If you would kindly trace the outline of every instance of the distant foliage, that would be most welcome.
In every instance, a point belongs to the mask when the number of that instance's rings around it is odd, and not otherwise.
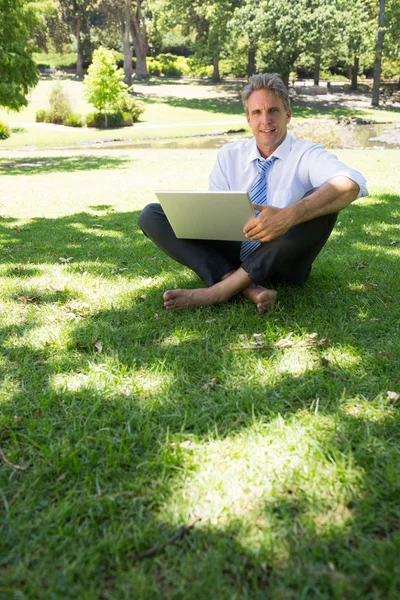
[[[158,76],[179,77],[189,75],[190,71],[186,58],[181,56],[177,56],[170,53],[160,54],[155,58],[147,58],[147,67],[150,74]]]
[[[88,70],[88,75],[83,79],[86,87],[85,96],[90,103],[95,107],[96,112],[87,116],[86,123],[88,127],[114,127],[129,126],[138,120],[144,109],[129,93],[130,89],[123,81],[125,72],[117,66],[114,52],[101,47],[93,54],[93,61]],[[102,116],[102,124],[98,115]]]
[[[67,95],[61,83],[56,83],[53,87],[50,94],[50,122],[57,124],[63,124],[68,117],[71,112],[71,108],[69,100]]]
[[[82,127],[83,124],[82,117],[78,114],[72,112],[68,97],[61,83],[56,83],[51,90],[49,102],[50,102],[50,110],[39,109],[36,113],[35,120],[38,122],[60,124],[71,127]]]
[[[49,112],[43,109],[36,110],[35,121],[41,123],[46,122],[50,122],[49,117]]]
[[[97,111],[103,114],[104,126],[108,127],[109,115],[118,112],[120,102],[128,93],[128,87],[124,82],[124,69],[118,68],[113,51],[101,47],[93,53],[93,61],[88,70],[88,74],[84,77],[85,91],[85,96],[90,103],[94,106]]]
[[[11,133],[11,131],[7,124],[3,123],[5,122],[0,121],[0,139],[3,140],[4,140],[10,137]]]
[[[63,125],[70,127],[82,127],[83,125],[83,121],[81,115],[80,115],[76,113],[70,112],[67,116],[63,122]]]

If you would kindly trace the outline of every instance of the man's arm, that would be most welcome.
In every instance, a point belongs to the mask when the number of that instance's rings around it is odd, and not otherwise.
[[[258,205],[253,205],[256,209],[261,211],[259,215],[247,224],[243,230],[249,239],[265,242],[270,241],[284,234],[293,226],[320,216],[338,212],[346,207],[357,198],[360,189],[358,184],[346,176],[336,176],[322,185],[311,194],[294,204],[282,209],[270,206]]]

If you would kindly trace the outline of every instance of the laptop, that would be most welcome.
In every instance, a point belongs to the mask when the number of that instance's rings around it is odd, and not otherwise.
[[[170,223],[175,234],[178,238],[235,241],[247,241],[242,228],[256,216],[248,192],[216,191],[156,191],[155,193]]]

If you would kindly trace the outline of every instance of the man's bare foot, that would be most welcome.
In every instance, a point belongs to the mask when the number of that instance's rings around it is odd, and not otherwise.
[[[276,301],[278,296],[275,290],[265,288],[261,286],[254,284],[241,291],[243,295],[251,300],[257,307],[260,312],[264,312],[270,309]]]
[[[192,309],[226,301],[225,299],[220,297],[218,293],[216,293],[215,286],[210,287],[212,288],[187,289],[168,290],[163,294],[164,306],[167,310],[179,310]]]

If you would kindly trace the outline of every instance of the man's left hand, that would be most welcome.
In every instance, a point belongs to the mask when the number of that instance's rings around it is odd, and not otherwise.
[[[264,242],[270,241],[285,234],[292,225],[289,219],[288,210],[265,205],[253,204],[254,209],[261,212],[244,227],[243,231],[249,240]]]

